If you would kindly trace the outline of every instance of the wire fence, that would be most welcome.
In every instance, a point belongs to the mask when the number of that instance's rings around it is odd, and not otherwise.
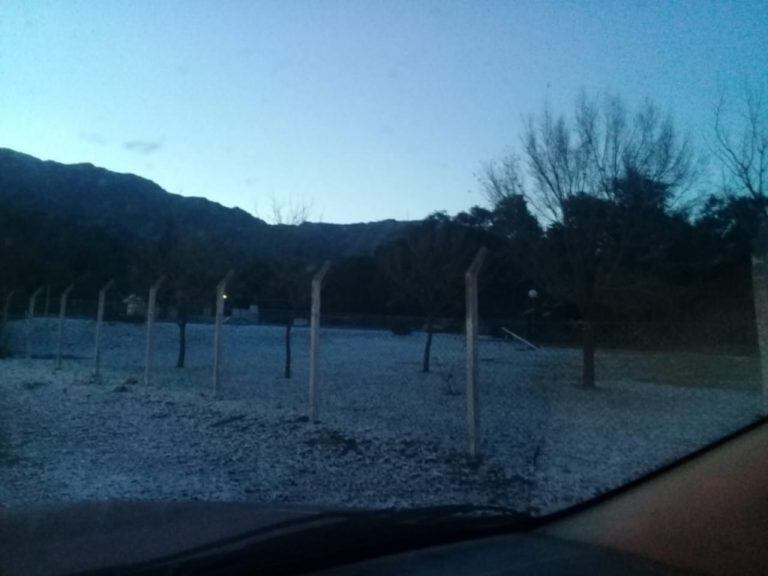
[[[441,474],[441,461],[451,463],[451,471],[485,466],[492,489],[536,510],[554,510],[628,481],[752,421],[760,409],[762,383],[759,357],[755,354],[613,348],[597,348],[597,390],[592,394],[580,389],[581,351],[576,346],[544,342],[536,333],[503,319],[486,319],[478,344],[476,428],[468,426],[470,398],[466,338],[456,317],[436,321],[429,352],[429,372],[423,371],[426,342],[423,319],[403,317],[354,318],[349,315],[322,315],[314,412],[310,407],[310,328],[305,314],[294,316],[284,311],[261,315],[258,322],[230,314],[221,331],[221,375],[218,391],[213,380],[215,323],[207,317],[187,323],[185,365],[177,369],[180,329],[172,319],[162,319],[154,324],[154,354],[148,387],[144,385],[147,333],[145,321],[128,315],[113,302],[101,331],[100,374],[95,378],[96,317],[81,313],[60,323],[56,316],[11,319],[5,331],[5,348],[12,356],[9,371],[58,380],[62,388],[81,386],[96,388],[120,404],[120,393],[142,398],[152,410],[154,434],[165,434],[188,418],[194,423],[201,405],[216,410],[227,407],[210,427],[239,418],[268,422],[274,434],[292,434],[295,427],[313,429],[320,441],[364,451],[367,441],[393,450],[395,460],[381,463],[399,469],[402,462],[420,462],[419,474]],[[286,317],[293,320],[290,330],[291,378],[285,378],[286,346]],[[91,314],[98,305],[84,302],[78,309]],[[256,434],[248,437],[255,447],[267,440]],[[498,324],[514,335],[493,336]],[[59,333],[61,337],[62,368],[57,369]],[[37,386],[36,381],[22,381],[19,390]],[[6,375],[5,360],[0,360],[0,376]],[[522,342],[532,335],[535,348]],[[290,450],[282,458],[299,458]],[[477,438],[474,451],[470,438]]]
[[[97,382],[119,388],[145,381],[158,388],[207,395],[222,400],[244,401],[286,416],[312,413],[307,384],[310,380],[310,314],[305,310],[226,309],[221,335],[220,387],[214,387],[214,307],[192,311],[183,331],[185,339],[183,368],[178,366],[182,331],[173,308],[161,305],[155,315],[152,366],[147,372],[147,310],[129,299],[113,296],[104,302],[104,318],[97,355],[97,300],[76,298],[68,301],[64,322],[58,316],[58,304],[38,302],[34,316],[30,316],[31,304],[19,297],[8,309],[8,320],[1,337],[0,348],[6,355],[48,363],[76,381]],[[427,334],[425,318],[406,316],[321,314],[316,410],[322,422],[353,422],[392,431],[392,437],[433,435],[435,441],[457,446],[466,445],[468,407],[470,403],[466,326],[463,316],[433,319],[433,335]],[[483,424],[493,431],[495,446],[515,457],[534,458],[527,446],[538,446],[542,440],[530,436],[558,421],[553,415],[578,411],[578,397],[562,395],[563,385],[573,390],[580,383],[582,324],[529,317],[480,319],[477,351],[479,398]],[[760,394],[762,382],[753,326],[735,321],[728,325],[720,323],[609,322],[596,324],[598,386],[608,389],[665,385],[703,389],[728,389]],[[657,408],[662,416],[669,407],[662,404]]]
[[[594,326],[597,345],[611,349],[622,348],[638,350],[683,350],[725,354],[737,353],[749,355],[757,353],[757,331],[754,318],[730,318],[726,316],[712,320],[660,321],[637,320],[599,321]],[[480,331],[483,335],[504,340],[510,338],[506,329],[534,343],[561,346],[579,346],[582,340],[583,324],[576,320],[556,320],[518,316],[485,318],[480,316]],[[323,327],[374,329],[402,335],[425,330],[425,318],[416,316],[336,313],[322,315]],[[226,308],[226,322],[231,325],[284,325],[290,318],[298,328],[309,323],[309,311],[282,308],[260,309],[252,315],[249,310]],[[108,299],[105,303],[105,321],[143,324],[146,320],[146,307],[142,304],[133,308],[122,299]],[[70,319],[96,319],[98,303],[96,299],[68,299],[66,317]],[[464,334],[464,317],[446,317],[434,320],[435,333]],[[8,321],[25,319],[29,313],[28,295],[18,294],[11,300],[8,312]],[[34,313],[36,318],[57,317],[59,310],[58,298],[46,300],[41,298]],[[187,317],[191,323],[210,324],[214,323],[214,310],[212,306],[191,309]],[[175,322],[177,312],[171,305],[159,305],[156,314],[158,322]]]
[[[43,292],[6,299],[0,343],[0,376],[17,383],[4,389],[9,395],[19,390],[18,406],[24,408],[25,390],[40,390],[40,395],[77,386],[81,396],[96,396],[122,408],[131,394],[152,413],[143,423],[159,436],[189,421],[196,427],[201,409],[218,412],[210,428],[239,418],[265,422],[274,440],[302,428],[312,432],[311,443],[327,441],[342,445],[341,451],[375,442],[393,470],[412,460],[425,464],[424,474],[437,474],[431,463],[450,463],[450,470],[486,468],[490,485],[507,495],[521,491],[523,500],[542,510],[555,509],[603,489],[617,486],[749,422],[766,410],[767,389],[762,378],[754,323],[735,317],[719,321],[663,322],[606,322],[595,324],[597,389],[590,393],[581,388],[583,324],[529,315],[501,318],[481,315],[475,324],[471,314],[427,320],[421,317],[322,313],[315,357],[311,352],[313,317],[309,310],[233,308],[220,289],[211,305],[190,311],[184,324],[171,306],[161,300],[152,324],[144,301],[112,291],[103,301],[103,323],[98,324],[100,302],[92,298],[68,300],[64,320],[59,317],[58,301]],[[301,443],[280,453],[283,459],[299,458]],[[152,326],[152,364],[147,370],[148,326]],[[255,433],[247,439],[256,447],[266,436]],[[216,309],[223,312],[218,340]],[[178,367],[183,334],[184,367]],[[40,385],[48,377],[57,387]],[[333,471],[347,464],[334,462]],[[475,347],[474,328],[480,332]]]
[[[345,381],[367,380],[417,382],[427,378],[440,379],[448,392],[460,390],[465,378],[466,345],[462,318],[435,319],[429,354],[429,377],[423,373],[426,339],[425,320],[420,317],[351,315],[322,315],[321,365]],[[671,358],[671,353],[713,358],[712,362],[727,363],[729,357],[743,358],[745,364],[757,365],[758,357],[753,341],[753,325],[712,326],[704,323],[648,323],[597,323],[598,360],[610,370],[611,358]],[[291,380],[307,378],[309,346],[309,314],[267,309],[251,320],[234,314],[226,316],[223,329],[223,376],[232,382],[261,378],[285,380],[286,348],[286,319],[290,319]],[[482,366],[520,364],[523,358],[536,357],[537,351],[526,345],[528,341],[545,353],[557,351],[566,358],[574,380],[579,374],[581,329],[578,322],[542,322],[499,318],[480,321]],[[213,352],[213,317],[202,313],[191,315],[186,331],[184,371],[175,369],[179,354],[180,329],[168,309],[157,315],[154,338],[153,381],[178,380],[177,372],[183,374],[187,386],[205,388],[210,381]],[[101,347],[102,367],[143,374],[146,358],[146,321],[143,315],[128,315],[122,301],[107,301]],[[3,343],[7,355],[54,361],[58,350],[59,320],[55,314],[41,314],[29,322],[21,311],[9,315]],[[61,336],[63,361],[72,361],[87,372],[94,359],[97,301],[76,300],[69,302]],[[703,381],[723,379],[715,370],[709,378],[702,374]],[[739,337],[723,337],[724,330],[732,330]],[[625,372],[631,371],[637,362],[622,367]],[[171,376],[163,375],[170,368]]]

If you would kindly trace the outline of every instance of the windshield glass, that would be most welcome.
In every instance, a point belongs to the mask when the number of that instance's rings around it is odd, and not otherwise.
[[[533,516],[558,511],[617,488],[751,423],[766,412],[768,340],[768,269],[762,222],[768,212],[768,86],[764,69],[768,24],[762,2],[630,3],[599,2],[260,2],[4,3],[0,29],[0,506],[11,508],[90,501],[221,501],[362,508],[407,508],[453,504],[502,507]]]

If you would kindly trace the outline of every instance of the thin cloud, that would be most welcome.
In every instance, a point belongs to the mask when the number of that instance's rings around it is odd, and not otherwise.
[[[78,135],[80,139],[91,144],[104,145],[108,143],[108,139],[102,135],[98,133],[94,132],[82,132]]]
[[[160,140],[133,140],[123,142],[123,147],[128,150],[143,154],[151,154],[157,151],[163,146],[163,142]]]

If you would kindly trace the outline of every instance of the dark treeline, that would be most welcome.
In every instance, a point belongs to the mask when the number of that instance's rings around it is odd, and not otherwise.
[[[554,247],[562,231],[556,227],[545,229],[531,214],[523,196],[509,196],[490,208],[476,207],[451,217],[440,212],[413,226],[399,240],[380,246],[374,254],[335,260],[325,282],[323,311],[330,315],[458,317],[463,313],[463,272],[478,247],[485,246],[491,250],[482,275],[481,312],[486,319],[520,319],[532,306],[529,290],[536,289],[541,320],[579,320],[581,316],[575,304],[563,298],[532,259],[548,250],[552,266],[567,266]],[[54,295],[74,281],[73,299],[95,299],[99,287],[109,279],[116,279],[115,298],[133,293],[142,295],[160,274],[168,276],[159,300],[195,315],[213,304],[215,285],[231,267],[238,272],[230,290],[228,306],[244,307],[255,303],[268,310],[306,312],[309,304],[309,283],[315,263],[298,253],[271,260],[249,260],[242,254],[232,254],[181,234],[156,244],[126,245],[97,229],[74,227],[43,217],[0,207],[0,224],[4,233],[2,277],[4,291],[15,288],[19,295],[16,309],[24,304],[21,298],[39,286],[50,286]],[[594,313],[599,322],[650,322],[707,324],[720,329],[723,339],[739,344],[753,344],[755,333],[738,331],[753,322],[750,271],[750,258],[757,227],[757,217],[766,202],[746,197],[721,198],[712,196],[693,213],[663,209],[644,219],[643,242],[629,246],[622,265],[615,271],[615,289],[607,294]],[[625,224],[621,211],[605,213],[606,234],[617,234]],[[567,224],[578,230],[583,213],[576,211]]]

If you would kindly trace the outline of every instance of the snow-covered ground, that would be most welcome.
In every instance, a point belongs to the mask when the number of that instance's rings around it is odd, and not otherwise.
[[[282,379],[283,328],[271,326],[225,326],[222,389],[217,398],[212,391],[212,325],[189,325],[186,369],[176,369],[177,327],[163,322],[156,326],[155,366],[150,387],[143,384],[144,326],[110,323],[103,330],[101,379],[92,379],[94,321],[68,320],[65,325],[63,370],[53,370],[57,321],[37,318],[29,336],[31,358],[26,359],[26,324],[10,323],[7,341],[15,357],[0,361],[0,504],[7,506],[92,499],[174,499],[237,500],[347,506],[388,507],[460,503],[493,504],[541,514],[568,506],[628,481],[748,423],[759,414],[758,367],[756,358],[679,353],[602,352],[598,357],[599,390],[578,390],[579,351],[560,347],[525,353],[506,341],[482,340],[480,348],[482,459],[478,465],[465,458],[466,436],[463,338],[451,335],[435,335],[432,373],[419,372],[423,334],[399,336],[376,330],[322,329],[318,424],[307,421],[308,330],[294,328],[294,374],[291,380]]]

